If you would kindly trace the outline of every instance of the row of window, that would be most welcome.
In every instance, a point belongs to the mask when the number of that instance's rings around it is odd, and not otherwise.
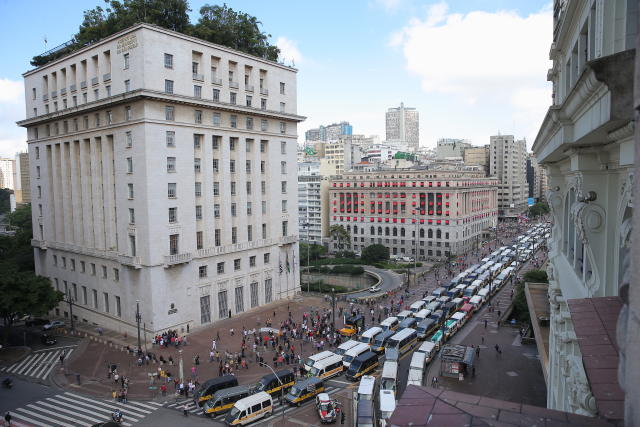
[[[168,220],[170,224],[174,224],[178,222],[178,207],[168,207]],[[195,205],[195,218],[198,222],[203,219],[203,209],[202,205]],[[230,204],[230,212],[232,217],[237,217],[238,215],[237,203],[234,202]],[[214,204],[214,218],[221,218],[221,204]],[[246,202],[246,215],[251,217],[253,213],[252,202]],[[287,200],[281,200],[281,212],[284,213],[288,212],[288,207]],[[134,208],[129,208],[130,224],[135,224]],[[262,215],[267,213],[266,201],[262,201]],[[248,240],[251,241],[251,227],[249,224],[248,235]]]
[[[168,173],[176,173],[176,157],[172,156],[167,156],[166,167]],[[194,170],[196,173],[200,173],[202,169],[202,159],[199,157],[194,157]],[[220,173],[220,164],[219,159],[215,158],[212,161],[212,169],[214,173]],[[237,171],[235,159],[230,159],[229,164],[228,173],[236,173]],[[133,161],[131,157],[126,158],[127,164],[127,169],[128,173],[133,173]],[[252,160],[245,160],[245,172],[249,174],[252,172]],[[267,167],[266,161],[260,161],[260,173],[266,173]],[[287,161],[281,161],[281,174],[287,174]]]
[[[73,303],[90,307],[96,310],[100,310],[100,303],[98,290],[81,285],[79,290],[77,283],[71,283],[71,287],[69,287],[67,280],[62,280],[63,286],[61,289],[60,284],[60,280],[54,277],[55,289],[70,297]],[[110,306],[111,298],[108,292],[102,292],[102,310],[106,313],[112,314],[118,317],[122,317],[121,301],[120,296],[114,295],[113,298],[115,303],[115,307]]]
[[[165,108],[165,120],[171,121],[175,121],[175,107],[168,104]],[[195,109],[194,111],[194,123],[198,124],[202,124],[204,120],[204,116],[205,112],[203,110]],[[217,112],[213,112],[211,118],[211,122],[213,126],[221,126],[222,113]],[[234,114],[229,114],[229,128],[238,128],[238,115]],[[254,118],[247,116],[245,119],[245,130],[254,130]],[[280,134],[286,134],[287,130],[287,123],[281,121],[279,124],[279,130]],[[261,126],[260,130],[265,132],[268,131],[268,121],[262,118],[261,122]]]
[[[63,269],[67,269],[67,268],[71,271],[76,271],[76,260],[70,257],[67,264],[67,256],[61,256],[59,260],[57,255],[54,254],[52,258],[54,266],[59,267]],[[93,276],[97,276],[97,269],[95,263],[89,263],[89,274]],[[103,279],[108,279],[108,267],[102,264],[101,269],[101,275]],[[80,273],[87,273],[87,266],[85,261],[79,260]],[[113,267],[113,280],[117,282],[119,281],[119,269]]]
[[[208,275],[208,265],[200,265],[198,268],[199,279],[210,277]],[[225,274],[225,262],[217,262],[216,265],[216,270],[217,274]],[[242,267],[242,260],[239,258],[233,260],[233,271],[240,271]],[[270,265],[270,253],[263,253],[263,265]],[[249,257],[249,267],[251,268],[256,267],[256,261],[257,257],[254,255]]]

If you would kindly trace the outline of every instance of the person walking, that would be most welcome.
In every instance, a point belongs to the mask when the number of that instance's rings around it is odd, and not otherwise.
[[[6,427],[10,427],[11,425],[11,421],[12,417],[10,413],[10,412],[7,411],[4,418]]]
[[[479,357],[480,353],[480,349],[479,344],[478,347],[477,345],[475,349],[476,357],[480,358]]]

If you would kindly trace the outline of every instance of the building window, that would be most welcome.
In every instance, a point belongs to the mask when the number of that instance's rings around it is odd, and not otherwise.
[[[132,110],[131,106],[126,106],[125,109],[125,120],[128,121],[132,120]]]
[[[132,137],[132,133],[131,131],[127,131],[125,134],[126,146],[127,148],[131,148],[133,143]]]
[[[231,115],[230,118],[230,127],[233,128],[237,128],[237,116],[235,115]]]
[[[214,234],[214,245],[217,246],[221,246],[221,230],[219,229],[215,229]]]
[[[252,229],[252,225],[248,225],[247,228],[247,240],[249,241],[253,241]]]
[[[173,121],[174,119],[174,107],[172,106],[166,106],[165,109],[165,119]]]
[[[90,263],[91,270],[91,274],[92,276],[96,276],[96,267],[95,263]]]
[[[128,183],[128,199],[132,200],[134,197],[134,190],[133,183]]]
[[[173,94],[174,85],[174,81],[172,80],[165,79],[165,93],[169,94]]]
[[[286,237],[288,234],[288,221],[282,221],[282,236]]]
[[[201,159],[199,158],[194,158],[194,172],[196,173],[200,173],[201,171]]]
[[[168,183],[168,198],[172,199],[176,198],[176,194],[177,184],[175,183]]]
[[[119,269],[115,268],[113,269],[114,277],[114,281],[118,282],[119,280]]]
[[[285,84],[284,82],[280,82],[280,94],[284,95],[285,93]]]
[[[232,235],[231,233],[232,240],[231,244],[236,244],[237,242],[237,227],[232,227]]]
[[[220,126],[221,124],[221,114],[219,113],[213,113],[213,125],[216,126]],[[215,136],[214,139],[215,141]]]
[[[263,215],[265,215],[267,212],[267,203],[266,201],[262,201],[261,204],[261,210]]]
[[[116,313],[117,317],[122,317],[121,308],[121,301],[119,296],[115,296],[116,306]]]
[[[253,118],[251,117],[247,117],[246,120],[246,129],[251,130],[253,129]]]
[[[173,55],[166,53],[164,55],[164,67],[167,68],[173,68]]]
[[[251,172],[251,160],[246,160],[245,165],[245,167],[246,173],[250,174]]]
[[[130,80],[128,79],[124,81],[125,91],[126,92],[132,91],[131,90]]]
[[[270,262],[270,253],[266,253],[264,254],[263,255],[263,263],[265,264],[269,264]]]
[[[282,200],[281,202],[282,208],[282,212],[285,213],[287,212],[287,200]]]
[[[261,194],[266,194],[266,181],[261,181]]]
[[[85,273],[86,271],[86,266],[85,261],[80,261],[81,273]]]
[[[214,218],[220,218],[220,204],[214,204]]]
[[[196,246],[197,250],[203,249],[203,232],[201,231],[197,231],[196,234]]]
[[[202,111],[200,110],[195,110],[194,113],[194,120],[196,124],[201,124],[202,122]]]
[[[263,175],[266,171],[266,163],[265,161],[261,161],[260,164],[260,170]]]
[[[237,215],[237,207],[236,203],[231,203],[230,207],[231,209],[231,215],[232,217],[236,217]]]
[[[207,266],[205,265],[203,266],[199,266],[199,278],[206,278],[207,276]]]
[[[219,171],[219,159],[213,159],[212,162],[212,168],[214,173],[218,173]]]
[[[135,223],[135,212],[134,208],[130,208],[128,209],[129,213],[129,224],[134,225]]]
[[[236,147],[237,138],[230,138],[229,145],[230,151],[235,151]]]
[[[281,174],[287,174],[287,162],[285,161],[281,161]]]
[[[107,125],[113,124],[112,123],[113,119],[112,112],[110,111],[106,111],[106,121]],[[65,134],[66,132],[66,127],[65,129]],[[66,125],[66,120],[65,123]]]
[[[281,192],[282,194],[286,194],[287,192],[287,181],[281,181]]]
[[[179,245],[178,247],[179,241],[179,234],[173,234],[169,236],[169,249],[170,255],[175,255],[179,253]]]
[[[98,294],[97,290],[93,289],[92,291],[93,299],[93,305],[94,309],[98,309]]]
[[[261,98],[261,108],[262,110],[266,110],[267,108],[267,99],[263,98]]]
[[[173,131],[166,131],[166,143],[167,147],[175,147],[175,132]]]
[[[220,182],[214,182],[213,185],[213,195],[216,196],[220,196],[219,183]]]
[[[235,160],[231,159],[233,160],[230,160],[229,167],[230,173],[235,173],[236,171],[235,164]]]
[[[177,218],[177,207],[171,207],[168,209],[168,213],[169,223],[172,224],[176,223],[178,219]]]
[[[280,122],[280,133],[282,134],[286,134],[286,123],[284,122]]]
[[[197,197],[201,197],[202,193],[202,183],[200,182],[195,182],[195,196]]]
[[[217,265],[217,273],[220,274],[224,274],[224,270],[225,264],[224,262],[218,262]]]
[[[247,95],[246,98],[246,105],[247,107],[251,107],[252,105],[252,96]]]
[[[234,271],[239,271],[241,267],[241,259],[234,259]]]
[[[261,119],[261,131],[265,132],[268,131],[268,121],[265,119]]]
[[[247,181],[246,184],[246,191],[247,195],[251,195],[252,193],[252,185],[251,181]]]
[[[133,174],[133,161],[132,157],[128,157],[127,159],[126,157],[127,167],[127,173],[131,174],[132,172]]]
[[[285,112],[286,104],[284,102],[280,102],[280,112],[283,113]]]
[[[219,102],[220,96],[220,90],[218,89],[213,89],[212,93],[213,95],[213,101]]]
[[[234,92],[230,92],[230,103],[234,105],[236,104],[237,96],[238,95]]]
[[[88,303],[88,299],[87,290],[86,286],[82,286],[82,295],[83,299],[82,300],[84,305],[87,305]]]
[[[267,225],[263,223],[262,226],[262,239],[266,239],[267,237]]]
[[[167,172],[172,173],[176,172],[176,157],[167,157]]]
[[[233,180],[230,184],[230,192],[232,196],[235,196],[236,194],[236,182],[234,181]]]
[[[103,265],[102,268],[102,277],[103,279],[107,279],[107,267]]]
[[[202,88],[202,86],[196,85],[194,85],[194,97],[199,98],[201,98]]]
[[[281,154],[286,154],[286,141],[281,141],[280,145],[281,147]]]
[[[256,256],[250,256],[249,259],[249,266],[251,267],[255,267],[256,265]]]

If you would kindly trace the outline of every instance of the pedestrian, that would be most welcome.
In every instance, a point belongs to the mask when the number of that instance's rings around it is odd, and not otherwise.
[[[487,319],[484,319],[484,327],[486,330],[488,323]]]
[[[480,347],[478,346],[476,346],[475,353],[476,353],[476,357],[480,358],[479,357],[480,351]]]
[[[500,348],[498,344],[494,344],[496,345],[494,347],[497,353],[500,354],[501,352]]]
[[[5,420],[6,426],[11,426],[11,421],[12,417],[10,413],[10,412],[7,411],[4,418]]]
[[[434,376],[431,383],[432,387],[437,388],[438,384],[438,381],[437,376]]]

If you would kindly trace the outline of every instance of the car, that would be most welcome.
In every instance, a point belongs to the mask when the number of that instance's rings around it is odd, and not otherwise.
[[[381,289],[380,285],[374,285],[369,288],[369,292],[374,293],[380,291]]]
[[[45,318],[35,318],[31,316],[29,316],[29,317],[25,319],[25,324],[27,327],[34,326],[39,326],[47,324],[51,321],[50,320]]]
[[[339,415],[341,411],[341,404],[336,400],[331,398],[328,393],[319,393],[316,397],[316,407],[318,414],[320,417],[321,423],[331,423],[336,422]]]
[[[43,326],[43,330],[49,330],[58,328],[66,326],[64,325],[66,324],[62,321],[58,320],[55,320],[48,323]]]

